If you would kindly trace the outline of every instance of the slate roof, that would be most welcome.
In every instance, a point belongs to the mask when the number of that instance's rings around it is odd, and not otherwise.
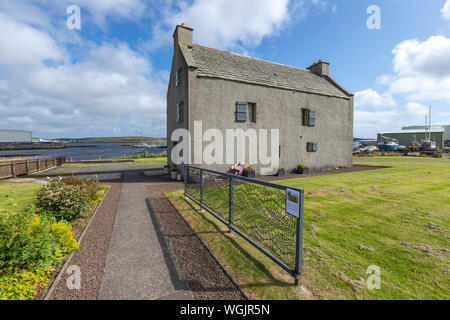
[[[191,67],[197,68],[199,77],[210,77],[261,85],[303,92],[308,92],[349,99],[348,98],[353,95],[346,90],[330,77],[321,77],[307,70],[262,60],[228,52],[198,45],[186,45],[182,44],[180,47],[187,63]]]

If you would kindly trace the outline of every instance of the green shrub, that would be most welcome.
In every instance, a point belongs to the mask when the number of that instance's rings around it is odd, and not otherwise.
[[[0,300],[23,300],[32,299],[36,295],[38,287],[45,288],[48,286],[49,280],[49,268],[47,267],[45,268],[41,268],[33,272],[21,271],[10,273],[0,274]]]
[[[47,218],[38,216],[37,214],[33,213],[31,209],[15,213],[4,213],[0,214],[0,273],[7,269],[22,270],[34,270],[38,268],[50,266],[61,258],[60,243],[58,239],[51,231],[51,223]]]
[[[79,248],[79,244],[78,243],[73,236],[72,227],[69,223],[61,221],[55,223],[51,225],[50,231],[53,236],[55,236],[59,243],[59,252],[64,255],[65,255]]]
[[[77,249],[79,245],[73,236],[71,224],[64,222],[54,222],[54,218],[49,218],[34,213],[35,208],[31,208],[17,213],[0,213],[0,300],[20,300],[33,298],[40,287],[45,288],[49,282],[50,267],[62,260],[64,256]]]
[[[78,186],[83,188],[87,192],[89,200],[92,201],[96,201],[98,198],[98,192],[102,189],[98,182],[93,179],[87,179],[83,178],[83,179],[72,177],[69,177],[61,179],[61,182],[66,185],[73,186]]]
[[[82,185],[72,185],[63,183],[61,180],[58,180],[47,183],[38,194],[37,206],[42,210],[52,215],[58,220],[74,221],[83,215],[89,209],[90,191]]]

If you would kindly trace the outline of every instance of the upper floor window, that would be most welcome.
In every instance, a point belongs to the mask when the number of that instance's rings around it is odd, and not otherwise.
[[[182,123],[183,121],[183,117],[184,113],[183,102],[181,102],[176,105],[176,122],[178,123]]]
[[[242,102],[238,101],[237,103],[236,101],[236,121],[239,122],[249,122],[256,123],[256,104],[254,103]]]
[[[317,143],[313,142],[308,142],[307,145],[307,152],[316,152],[318,151],[318,147]]]
[[[314,127],[316,123],[316,112],[315,110],[307,109],[302,109],[302,122],[304,126],[307,126]]]
[[[181,68],[179,69],[178,70],[175,75],[175,86],[178,87],[180,85],[181,81]]]

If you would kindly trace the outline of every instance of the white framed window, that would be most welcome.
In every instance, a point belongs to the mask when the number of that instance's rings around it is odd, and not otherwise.
[[[238,102],[240,101],[236,102],[236,121],[239,122],[246,122],[247,120],[247,103],[245,102]]]
[[[236,101],[236,112],[235,110],[236,117],[236,121],[239,122],[247,122],[256,123],[256,103],[254,103],[238,101],[237,103]]]
[[[175,75],[175,86],[178,87],[179,87],[179,86],[181,83],[181,68],[179,68]]]
[[[183,122],[184,110],[183,106],[183,102],[181,102],[176,105],[176,121],[177,123],[181,123]]]

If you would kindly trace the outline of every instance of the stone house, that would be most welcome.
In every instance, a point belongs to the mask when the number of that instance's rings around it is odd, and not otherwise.
[[[305,70],[193,44],[193,30],[184,24],[176,27],[174,34],[174,51],[167,97],[167,122],[168,158],[169,166],[173,165],[171,154],[172,148],[181,141],[171,136],[175,129],[186,128],[194,137],[194,121],[202,121],[203,132],[211,128],[222,130],[225,134],[226,129],[268,129],[279,129],[279,145],[276,151],[279,161],[279,165],[287,171],[295,169],[300,162],[314,170],[352,166],[353,116],[353,95],[329,76],[329,64],[320,60]],[[230,164],[237,163],[237,158],[231,163],[204,165],[202,166],[219,171],[227,171]],[[256,162],[255,167],[258,174],[273,174],[278,168],[261,166]],[[194,142],[191,138],[189,155],[185,155],[193,165],[200,165],[194,158]],[[206,147],[210,142],[202,142],[202,148]],[[223,144],[223,154],[229,153]]]

